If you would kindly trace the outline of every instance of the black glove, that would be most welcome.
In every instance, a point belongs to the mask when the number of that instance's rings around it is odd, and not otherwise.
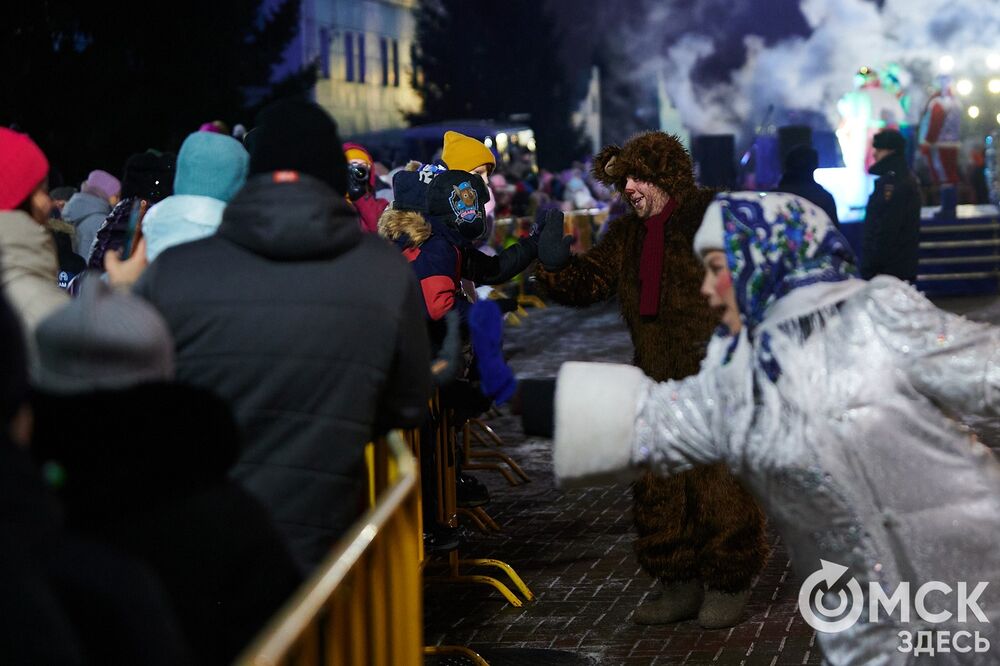
[[[538,257],[545,269],[550,272],[558,272],[569,264],[571,256],[570,247],[574,241],[574,237],[570,235],[563,235],[564,217],[561,211],[555,209],[546,211],[544,218],[540,223],[536,222],[539,226]]]

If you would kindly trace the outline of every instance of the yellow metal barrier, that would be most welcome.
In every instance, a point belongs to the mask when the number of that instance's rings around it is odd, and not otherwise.
[[[236,661],[239,666],[415,666],[423,663],[423,608],[422,604],[420,502],[417,466],[400,433],[394,431],[385,440],[376,443],[372,452],[373,477],[377,500],[373,506],[359,519],[314,573]]]

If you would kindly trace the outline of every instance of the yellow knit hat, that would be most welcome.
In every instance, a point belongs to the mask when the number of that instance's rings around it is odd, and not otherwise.
[[[372,160],[370,156],[367,152],[360,148],[352,147],[345,150],[345,158],[348,162],[355,161],[362,161],[372,165]]]
[[[444,141],[441,159],[447,165],[449,169],[465,171],[470,171],[485,164],[488,168],[488,172],[492,172],[496,164],[496,159],[491,151],[483,142],[454,131],[447,131],[444,136]]]

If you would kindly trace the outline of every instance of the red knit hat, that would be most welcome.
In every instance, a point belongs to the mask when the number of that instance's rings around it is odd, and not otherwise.
[[[10,210],[16,208],[35,190],[48,174],[49,166],[47,159],[38,146],[26,135],[0,127],[0,210]]]

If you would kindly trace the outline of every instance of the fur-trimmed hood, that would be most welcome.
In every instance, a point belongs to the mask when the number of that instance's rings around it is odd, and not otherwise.
[[[621,147],[613,144],[604,147],[594,158],[592,173],[596,180],[623,193],[628,177],[654,184],[670,195],[682,201],[696,189],[692,162],[689,154],[677,137],[660,131],[650,131],[635,135]]]
[[[432,231],[430,223],[418,211],[396,210],[390,206],[383,211],[378,223],[378,231],[381,236],[395,242],[401,242],[406,245],[418,247],[431,236]]]

